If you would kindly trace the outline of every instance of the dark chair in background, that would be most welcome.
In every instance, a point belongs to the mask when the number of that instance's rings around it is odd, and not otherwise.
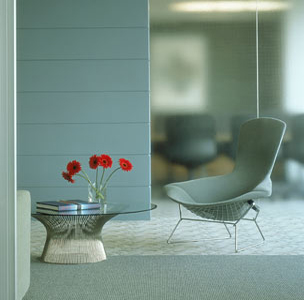
[[[195,115],[183,115],[169,116],[165,122],[165,131],[167,140],[163,145],[161,151],[163,155],[169,162],[185,166],[189,172],[189,179],[193,178],[195,169],[212,160],[217,156],[217,144],[215,138],[216,129],[215,124],[215,120],[212,116],[199,114]]]

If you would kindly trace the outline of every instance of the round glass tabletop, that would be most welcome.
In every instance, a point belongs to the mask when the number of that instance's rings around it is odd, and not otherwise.
[[[38,215],[57,216],[77,216],[100,215],[111,215],[128,214],[144,212],[153,210],[157,208],[157,205],[152,203],[150,205],[144,204],[111,204],[111,203],[99,209],[84,209],[80,210],[62,211],[59,212],[57,211],[46,210],[42,212],[41,210],[37,211],[36,210],[32,212],[32,216],[34,217]]]

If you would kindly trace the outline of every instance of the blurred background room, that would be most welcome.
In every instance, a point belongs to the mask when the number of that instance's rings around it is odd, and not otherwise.
[[[240,125],[248,119],[256,117],[257,111],[257,54],[256,43],[258,37],[259,81],[259,115],[278,118],[287,123],[287,131],[272,175],[274,200],[304,199],[304,105],[303,96],[304,58],[302,54],[304,50],[304,1],[276,0],[269,1],[263,0],[258,1],[258,20],[256,13],[256,1],[249,0],[227,1],[214,1],[150,0],[151,92],[152,182],[152,197],[157,198],[162,197],[164,184],[171,182],[229,173],[233,169],[238,135]]]

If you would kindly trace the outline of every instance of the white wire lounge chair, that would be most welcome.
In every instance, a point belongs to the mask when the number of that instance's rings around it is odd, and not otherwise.
[[[235,230],[235,252],[239,252],[249,247],[238,249],[237,238],[237,226],[241,220],[252,221],[254,222],[264,242],[265,239],[256,220],[261,209],[255,204],[255,200],[269,197],[272,192],[272,183],[270,177],[281,142],[287,125],[281,120],[270,118],[259,118],[247,121],[242,126],[240,131],[235,168],[230,174],[204,178],[182,182],[169,184],[165,186],[166,193],[171,199],[179,204],[180,218],[168,239],[167,243],[172,243],[171,239],[176,229],[183,220],[190,220],[223,223],[227,229],[230,239],[232,236],[227,225],[233,225]],[[184,218],[182,215],[181,205],[182,206],[203,219],[198,219]],[[256,212],[255,217],[251,218],[245,218],[246,214],[252,209]],[[260,244],[250,245],[250,247],[258,245]]]

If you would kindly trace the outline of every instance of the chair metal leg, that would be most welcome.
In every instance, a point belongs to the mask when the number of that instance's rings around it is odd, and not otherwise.
[[[168,244],[171,244],[170,239],[171,239],[173,235],[180,223],[181,223],[182,219],[179,219],[179,220],[171,233],[167,241]]]
[[[256,220],[254,221],[256,225],[256,226],[258,229],[261,236],[264,241],[265,241],[265,238]]]
[[[237,236],[235,236],[235,253],[238,253],[248,249],[256,247],[264,243],[265,239],[261,231],[260,232],[260,233],[263,239],[263,241],[255,244],[252,244],[243,248],[239,249],[237,247]],[[258,225],[257,227],[259,228]],[[257,226],[257,223],[256,224]],[[235,227],[236,229],[236,226]]]
[[[235,253],[237,253],[245,250],[251,248],[258,246],[264,243],[265,239],[265,238],[257,222],[257,218],[259,214],[260,210],[258,206],[252,201],[251,203],[251,207],[244,213],[242,217],[235,222],[220,221],[210,220],[198,219],[184,218],[182,215],[181,205],[179,203],[179,214],[180,218],[170,235],[167,241],[168,244],[182,243],[191,242],[196,242],[199,240],[191,241],[180,241],[172,242],[171,240],[176,230],[180,224],[182,220],[193,221],[197,221],[215,223],[220,223],[224,224],[229,236],[228,237],[220,238],[212,238],[200,239],[200,241],[213,240],[219,240],[228,239],[232,237],[232,235],[227,225],[233,225],[234,227],[234,231],[235,239],[234,243],[235,249]],[[250,221],[254,222],[261,236],[263,241],[259,243],[250,245],[246,247],[239,249],[238,248],[238,231],[237,226],[239,222],[244,220],[245,221]],[[244,217],[248,212],[251,208],[252,209],[256,212],[256,214],[254,218],[244,218]]]
[[[238,249],[237,251],[237,240],[238,242],[237,237],[237,224],[234,225],[235,231],[235,251],[237,254]]]
[[[222,223],[224,224],[229,236],[228,237],[216,238],[206,238],[198,240],[190,240],[178,241],[172,242],[171,240],[174,233],[181,222],[182,221],[193,221],[206,222],[210,222],[208,221],[199,219],[181,218],[177,223],[170,235],[167,241],[168,244],[170,244],[184,243],[193,242],[205,241],[214,240],[219,240],[230,239],[232,236],[226,224],[222,222],[216,222],[218,223]]]
[[[180,218],[170,235],[167,241],[168,244],[187,243],[188,242],[198,242],[198,240],[180,241],[171,242],[171,240],[178,226],[180,225],[181,221],[193,221],[206,222],[210,222],[214,223],[215,222],[211,221],[201,219],[183,218],[182,215],[181,205],[179,203],[179,212]],[[218,238],[210,238],[200,239],[200,241],[213,240],[218,240],[229,239],[232,237],[231,233],[228,228],[226,222],[217,222],[215,223],[220,223],[224,224],[229,236],[228,237]]]
[[[229,235],[229,238],[233,237],[232,236],[230,231],[225,222],[223,223]]]
[[[254,209],[256,212],[256,216],[252,219],[243,218],[240,220],[252,221],[254,222],[262,238],[262,242],[255,244],[250,245],[246,247],[239,249],[237,247],[237,225],[238,221],[234,226],[235,226],[235,253],[237,253],[245,250],[251,248],[256,247],[264,243],[265,239],[265,238],[256,220],[259,214],[259,208],[255,207]]]

